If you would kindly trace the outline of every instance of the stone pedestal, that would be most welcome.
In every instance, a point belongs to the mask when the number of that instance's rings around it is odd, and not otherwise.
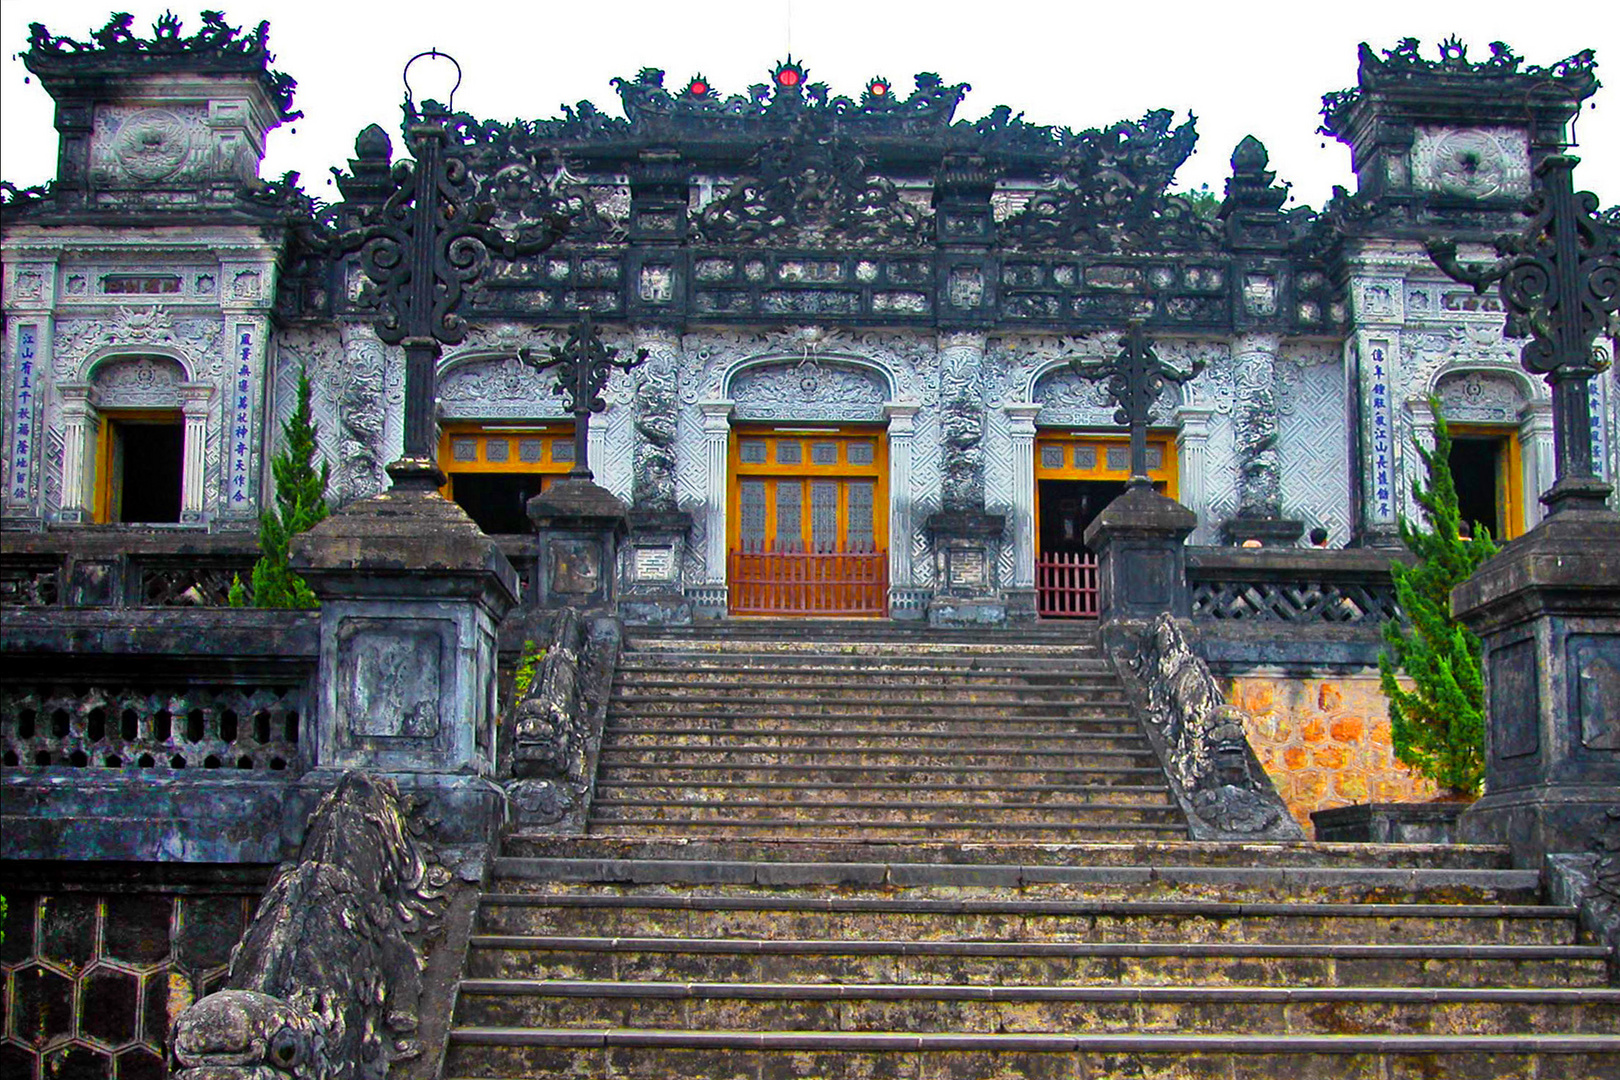
[[[937,626],[992,626],[1005,624],[1009,615],[999,588],[998,567],[1005,521],[1004,516],[965,510],[940,512],[929,516],[924,526],[934,549],[936,585],[935,593],[928,606],[928,623]]]
[[[1138,631],[1164,612],[1179,618],[1190,618],[1190,600],[1186,577],[1184,541],[1197,524],[1194,513],[1145,484],[1132,485],[1104,509],[1085,530],[1084,541],[1098,557],[1099,619],[1105,636],[1113,625]]]
[[[1239,514],[1223,524],[1221,532],[1223,540],[1235,546],[1241,546],[1245,540],[1259,540],[1264,547],[1295,547],[1305,528],[1302,521],[1277,517],[1264,517],[1246,516]]]
[[[1452,609],[1484,642],[1484,677],[1487,714],[1484,795],[1461,818],[1462,841],[1510,844],[1517,864],[1540,867],[1543,854],[1587,851],[1605,823],[1605,811],[1620,805],[1620,516],[1608,511],[1565,509],[1510,544],[1452,592]]]
[[[495,765],[497,626],[515,601],[518,577],[503,554],[459,507],[429,490],[399,488],[349,505],[293,541],[292,563],[320,598],[319,719],[316,772],[356,769],[391,776],[403,792],[427,799],[438,844],[481,850],[492,841],[499,810],[487,780]]]
[[[548,608],[571,607],[583,612],[613,614],[617,605],[618,549],[627,532],[628,511],[623,502],[604,488],[589,480],[572,478],[562,479],[528,501],[527,512],[536,529],[539,543],[536,584],[537,606]]]
[[[628,518],[629,536],[627,556],[622,562],[618,611],[625,622],[648,625],[687,625],[693,621],[692,606],[685,594],[681,580],[687,541],[692,521],[691,515],[681,511],[631,511]]]

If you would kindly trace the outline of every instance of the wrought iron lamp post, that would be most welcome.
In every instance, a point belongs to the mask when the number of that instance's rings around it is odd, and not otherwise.
[[[1591,193],[1573,191],[1572,172],[1578,158],[1553,154],[1536,168],[1542,187],[1527,201],[1525,213],[1532,219],[1522,232],[1497,238],[1498,261],[1488,266],[1462,264],[1457,260],[1454,240],[1430,241],[1428,253],[1446,274],[1481,291],[1495,281],[1508,314],[1507,333],[1530,338],[1520,354],[1525,370],[1545,377],[1552,390],[1556,478],[1553,487],[1541,497],[1552,515],[1571,509],[1602,509],[1612,488],[1594,473],[1588,381],[1602,370],[1593,342],[1620,305],[1620,232],[1597,217],[1598,199]]]
[[[442,346],[461,343],[468,326],[457,310],[466,290],[478,281],[491,258],[510,260],[544,251],[560,238],[567,224],[549,193],[537,180],[530,204],[538,213],[511,232],[494,225],[495,204],[480,197],[479,183],[451,126],[451,104],[461,80],[461,66],[446,54],[431,50],[413,56],[405,66],[407,136],[413,159],[395,162],[390,174],[393,189],[381,207],[367,213],[360,226],[321,241],[333,253],[360,253],[363,272],[375,289],[377,308],[376,330],[383,343],[403,345],[406,361],[403,454],[387,468],[396,488],[432,489],[443,485],[446,479],[435,458],[435,373]],[[443,58],[455,66],[456,82],[445,105],[428,99],[416,108],[409,80],[410,66],[423,58]]]
[[[1146,462],[1146,430],[1152,407],[1167,382],[1183,384],[1193,379],[1203,370],[1204,360],[1195,358],[1189,371],[1179,371],[1162,360],[1147,339],[1141,321],[1131,321],[1118,354],[1110,359],[1091,361],[1071,360],[1071,369],[1081,378],[1090,381],[1106,380],[1105,389],[1116,406],[1115,422],[1130,427],[1130,487],[1145,487],[1151,485]]]
[[[594,477],[588,461],[588,431],[590,416],[605,410],[606,404],[601,395],[614,368],[629,371],[648,357],[648,349],[639,349],[633,358],[619,359],[619,349],[607,347],[595,329],[590,311],[584,311],[563,345],[551,347],[549,359],[538,359],[526,349],[519,351],[518,358],[541,374],[556,368],[555,392],[566,397],[567,407],[574,417],[575,453],[570,478],[589,481]]]

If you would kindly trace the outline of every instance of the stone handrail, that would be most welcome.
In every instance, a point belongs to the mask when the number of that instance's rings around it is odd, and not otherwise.
[[[1193,619],[1204,621],[1279,621],[1303,624],[1338,624],[1379,623],[1398,614],[1389,567],[1392,560],[1411,561],[1405,550],[1375,549],[1346,549],[1189,547],[1185,553]]]

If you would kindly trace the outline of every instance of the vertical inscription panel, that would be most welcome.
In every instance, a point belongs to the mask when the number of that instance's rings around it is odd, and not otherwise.
[[[1490,656],[1490,720],[1495,757],[1505,759],[1524,758],[1539,753],[1539,691],[1535,644],[1532,639],[1524,639],[1493,650]]]

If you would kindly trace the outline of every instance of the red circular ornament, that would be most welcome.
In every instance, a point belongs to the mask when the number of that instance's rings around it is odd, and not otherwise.
[[[693,80],[688,87],[688,92],[691,96],[698,97],[704,96],[709,92],[709,88],[707,84],[700,80]]]
[[[800,80],[800,74],[796,69],[789,67],[785,67],[778,73],[777,78],[778,83],[785,87],[789,87],[796,86]]]
[[[881,97],[886,95],[889,89],[887,85],[880,81],[875,81],[869,85],[869,92],[875,97]]]

